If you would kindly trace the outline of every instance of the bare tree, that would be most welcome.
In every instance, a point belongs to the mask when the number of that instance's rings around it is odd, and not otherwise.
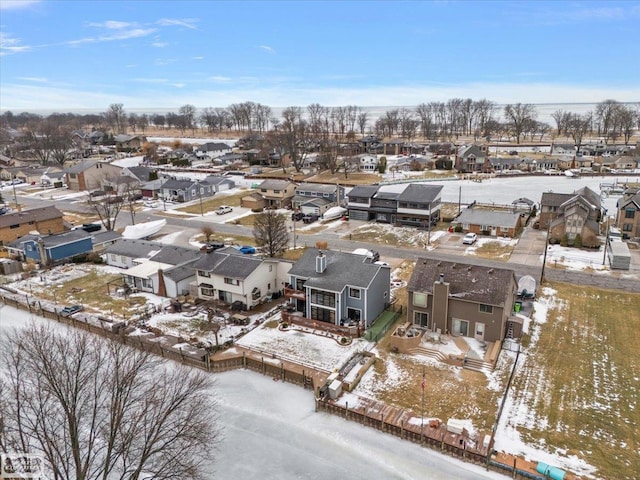
[[[122,103],[117,103],[115,104],[111,104],[105,115],[108,123],[111,127],[117,134],[121,134],[126,133],[127,121],[127,117]]]
[[[204,225],[206,226],[201,227],[201,233],[205,236],[205,240],[206,242],[210,242],[211,238],[214,234],[215,233],[214,229],[210,226],[208,225]]]
[[[27,129],[27,140],[26,145],[32,153],[42,164],[46,164],[52,161],[62,166],[69,157],[70,151],[73,145],[71,127],[65,124],[64,119],[54,114],[44,119],[30,123]],[[84,146],[79,144],[77,148],[82,149]]]
[[[274,257],[280,255],[288,249],[289,237],[285,215],[277,213],[272,210],[268,210],[255,216],[253,234],[257,246],[263,248],[269,257]]]
[[[178,365],[167,365],[163,360],[114,342],[109,342],[82,331],[63,332],[46,326],[33,326],[11,333],[2,340],[0,352],[2,359],[2,408],[0,412],[0,449],[5,452],[20,451],[37,453],[45,459],[48,477],[55,480],[144,479],[205,478],[217,437],[215,429],[215,400],[212,395],[212,383],[207,374]]]
[[[629,142],[634,133],[636,122],[636,113],[631,106],[620,105],[619,109],[618,107],[617,118],[619,127],[624,139],[625,145],[628,145]]]
[[[311,139],[309,132],[307,123],[303,118],[301,107],[287,107],[282,114],[283,120],[279,127],[279,131],[271,139],[275,143],[274,147],[282,153],[289,153],[291,162],[297,173],[300,172],[305,158],[308,152],[309,143]]]
[[[614,127],[616,114],[619,104],[616,100],[608,99],[596,105],[595,116],[598,127],[598,133],[605,136],[609,136]]]
[[[124,195],[120,195],[117,189],[110,191],[107,195],[95,197],[90,191],[88,194],[87,204],[92,208],[107,231],[111,231],[115,229],[117,218],[122,210],[126,205],[126,200]],[[113,188],[113,185],[118,185],[118,178],[104,177],[98,181],[92,188]]]
[[[584,135],[591,129],[592,116],[591,112],[585,115],[573,114],[569,113],[566,121],[565,130],[568,135],[574,140],[576,147],[576,153],[579,153]]]
[[[520,143],[521,136],[525,131],[526,127],[531,124],[531,121],[536,119],[537,115],[535,108],[532,104],[524,104],[518,103],[514,105],[509,104],[504,107],[504,114],[510,126],[518,144]]]
[[[565,110],[560,109],[553,112],[551,116],[556,123],[556,127],[558,136],[567,134],[566,127],[567,129],[567,124],[571,117],[571,113]]]
[[[365,135],[365,131],[369,120],[369,115],[366,111],[362,111],[358,114],[357,118],[357,122],[360,133],[363,137]]]

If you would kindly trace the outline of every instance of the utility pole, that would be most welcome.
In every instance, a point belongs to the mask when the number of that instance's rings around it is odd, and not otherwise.
[[[609,217],[607,214],[606,233],[605,238],[604,251],[602,265],[605,265],[606,263],[607,251],[608,247],[609,231],[609,224],[610,222]]]
[[[203,212],[202,193],[202,188],[200,182],[201,181],[197,181],[198,192],[199,198],[200,208],[201,216],[203,216]]]
[[[14,176],[12,176],[12,182],[14,198],[15,205],[16,211],[20,212],[17,196],[16,190],[15,183],[16,178],[14,174]]]
[[[544,276],[546,264],[546,260],[549,242],[549,238],[551,219],[549,219],[547,229],[545,244],[545,249],[543,257],[543,263],[541,273],[540,282],[541,286],[544,281]]]

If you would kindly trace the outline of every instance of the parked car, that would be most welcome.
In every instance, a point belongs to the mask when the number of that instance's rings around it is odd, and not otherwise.
[[[318,215],[312,214],[305,214],[302,218],[303,223],[307,224],[315,222],[319,218]]]
[[[217,215],[221,215],[232,212],[233,211],[232,207],[223,205],[223,206],[218,207],[215,211],[215,212]]]
[[[256,251],[255,247],[251,246],[243,246],[238,249],[241,253],[246,254],[255,254],[256,252]]]
[[[81,228],[81,229],[86,231],[89,232],[93,232],[98,231],[102,229],[102,225],[93,223],[89,223],[87,224],[83,224]]]
[[[291,216],[292,221],[299,221],[303,219],[304,215],[302,212],[293,212]]]
[[[201,247],[200,250],[204,252],[209,253],[214,251],[225,247],[225,244],[221,242],[208,242]]]
[[[80,305],[74,305],[70,306],[66,306],[60,311],[60,315],[64,317],[68,317],[83,310],[83,307]]]
[[[471,245],[475,243],[477,239],[477,234],[473,233],[467,233],[463,238],[463,242],[461,243]]]

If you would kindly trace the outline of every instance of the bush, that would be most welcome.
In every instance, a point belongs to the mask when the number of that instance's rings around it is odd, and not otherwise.
[[[348,343],[348,339],[345,337],[341,337],[340,342],[341,344],[345,344]]]
[[[96,264],[101,264],[103,263],[103,259],[101,255],[96,252],[92,252],[87,255],[86,260],[88,262],[90,262]]]
[[[577,248],[582,248],[583,244],[581,235],[578,234],[574,239],[574,246]]]
[[[461,233],[463,231],[463,227],[460,225],[456,225],[454,229],[455,232],[457,233]]]
[[[481,235],[488,236],[490,235],[490,231],[486,230],[483,230],[481,233],[483,234]]]
[[[569,239],[567,234],[565,234],[561,237],[560,241],[560,245],[564,247],[568,246],[569,244]]]

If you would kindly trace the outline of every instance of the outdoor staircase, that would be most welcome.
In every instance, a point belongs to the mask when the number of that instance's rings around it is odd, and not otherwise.
[[[447,357],[443,353],[437,350],[433,349],[426,348],[426,347],[419,346],[411,349],[411,354],[421,355],[429,357],[441,362],[447,362]]]
[[[464,368],[482,373],[487,372],[492,372],[494,369],[494,365],[490,362],[482,360],[466,357],[465,361]]]
[[[507,332],[505,338],[508,339],[513,339],[513,324],[512,322],[508,322],[508,327]]]

